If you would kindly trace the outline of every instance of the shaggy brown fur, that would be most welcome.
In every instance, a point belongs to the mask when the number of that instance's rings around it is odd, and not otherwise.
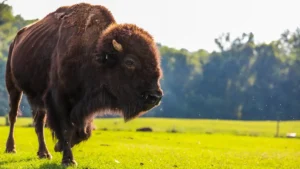
[[[111,13],[104,7],[99,5],[95,6],[84,3],[74,5],[62,7],[51,13],[41,20],[20,30],[10,47],[7,64],[6,77],[7,90],[10,96],[10,132],[7,142],[6,152],[15,152],[13,133],[17,110],[23,91],[27,96],[35,117],[39,146],[38,155],[42,158],[51,156],[46,147],[43,134],[44,122],[47,116],[49,126],[58,141],[55,147],[55,151],[63,151],[62,163],[65,165],[76,164],[72,154],[71,147],[90,137],[93,128],[91,121],[96,114],[111,113],[118,113],[124,116],[125,122],[141,115],[159,104],[163,94],[159,82],[162,75],[160,64],[160,57],[152,36],[144,30],[133,24],[117,24]]]

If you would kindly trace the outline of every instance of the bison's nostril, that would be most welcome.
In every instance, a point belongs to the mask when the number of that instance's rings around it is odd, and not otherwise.
[[[158,104],[162,97],[161,95],[155,94],[147,94],[149,95],[145,95],[144,98],[146,103],[151,104]]]
[[[149,97],[151,100],[157,100],[161,99],[161,96],[156,94],[150,94]]]
[[[159,103],[162,98],[162,93],[160,92],[153,91],[155,92],[144,92],[141,96],[144,101],[145,104],[154,105],[160,104]]]

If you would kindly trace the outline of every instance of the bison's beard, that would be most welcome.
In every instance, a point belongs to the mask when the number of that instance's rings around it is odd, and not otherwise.
[[[125,89],[117,92],[113,92],[108,86],[104,86],[102,93],[99,98],[102,103],[103,106],[98,108],[96,112],[97,117],[98,116],[109,115],[116,115],[123,116],[125,122],[127,122],[146,113],[146,111],[149,109],[145,109],[145,105],[144,107],[143,101],[137,93],[133,93],[128,90]]]
[[[91,98],[87,100],[88,106],[87,104],[88,110],[85,112],[88,113],[84,115],[81,113],[85,111],[80,111],[80,109],[75,113],[77,121],[83,121],[82,117],[85,116],[84,120],[86,125],[87,123],[96,116],[103,116],[108,115],[119,116],[123,116],[125,122],[127,122],[144,114],[150,109],[153,108],[148,106],[148,107],[143,104],[143,99],[136,95],[138,94],[133,94],[129,92],[124,91],[114,92],[107,86],[103,86],[100,90],[96,90],[89,95],[93,96]]]
[[[125,122],[127,122],[142,115],[146,113],[146,111],[144,111],[139,107],[141,106],[126,104],[122,105],[119,107],[101,108],[94,113],[93,114],[94,118],[96,116],[107,116],[105,115],[114,116],[121,116],[123,117]]]
[[[140,116],[141,116],[147,112],[142,110],[142,106],[137,103],[135,105],[129,104],[124,106],[123,111],[123,117],[125,122],[129,122],[129,121],[134,119]]]

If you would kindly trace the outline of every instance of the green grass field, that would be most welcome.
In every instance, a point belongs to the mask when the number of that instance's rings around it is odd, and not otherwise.
[[[75,159],[78,163],[77,168],[87,169],[94,168],[112,169],[119,168],[133,169],[138,168],[164,169],[171,168],[198,169],[208,169],[212,168],[217,169],[300,169],[300,121],[280,122],[280,138],[275,138],[276,126],[276,122],[269,121],[265,122],[255,122],[212,120],[166,119],[152,118],[139,118],[125,124],[121,118],[114,119],[98,119],[94,121],[97,128],[93,133],[91,139],[73,148]],[[51,138],[49,130],[46,128],[46,141],[48,148],[53,156],[53,160],[39,160],[36,154],[38,146],[37,138],[33,127],[27,127],[33,121],[28,118],[18,118],[15,134],[17,154],[4,154],[5,144],[8,132],[8,127],[4,126],[4,118],[0,118],[0,131],[1,135],[0,144],[0,168],[61,168],[60,163],[62,155],[53,151],[54,143]],[[136,132],[135,130],[140,127],[151,127],[155,132]],[[284,138],[287,132],[296,132],[299,138]],[[177,133],[169,132],[173,130]]]

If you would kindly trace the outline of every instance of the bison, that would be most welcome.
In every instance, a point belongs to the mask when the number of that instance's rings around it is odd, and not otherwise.
[[[55,146],[55,151],[63,152],[62,165],[76,165],[71,148],[75,145],[90,138],[93,127],[92,121],[96,115],[107,113],[123,115],[125,123],[140,116],[160,104],[163,94],[160,84],[162,73],[160,62],[160,55],[153,38],[148,32],[134,24],[118,24],[109,10],[105,6],[80,3],[68,6],[63,6],[38,21],[19,30],[15,38],[10,46],[6,69],[6,83],[10,104],[9,118],[10,124],[10,130],[6,146],[6,153],[15,152],[14,129],[19,103],[23,93],[26,95],[34,116],[35,128],[38,137],[39,145],[37,154],[41,158],[52,158],[44,141],[44,126],[46,120],[54,138],[58,140]]]

